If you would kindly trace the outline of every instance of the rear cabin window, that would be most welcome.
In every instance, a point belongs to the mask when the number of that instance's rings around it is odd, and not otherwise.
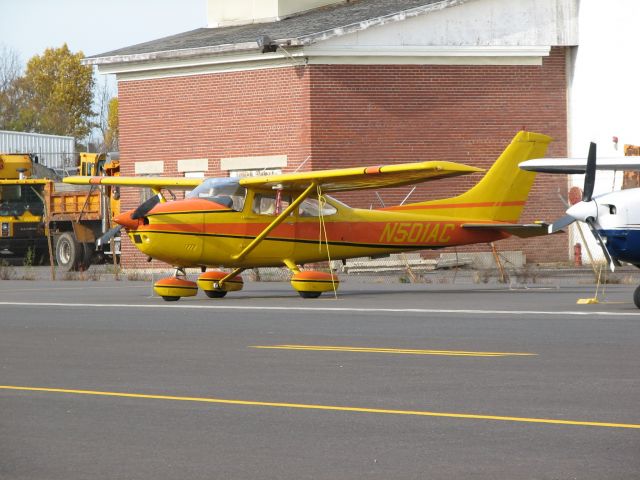
[[[261,215],[278,215],[284,211],[291,203],[291,196],[288,194],[284,194],[276,192],[270,193],[255,193],[252,209],[253,213]]]

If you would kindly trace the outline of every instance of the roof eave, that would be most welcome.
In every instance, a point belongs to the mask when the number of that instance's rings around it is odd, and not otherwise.
[[[126,55],[100,56],[83,58],[82,63],[86,65],[106,65],[126,63],[159,60],[178,59],[196,57],[213,54],[258,50],[260,47],[257,42],[247,42],[243,43],[228,44],[194,48],[170,50]]]
[[[345,35],[359,32],[373,27],[401,21],[428,13],[464,4],[472,0],[443,0],[433,4],[429,4],[347,25],[298,37],[275,39],[271,41],[271,45],[280,47],[295,46],[307,46],[317,42]],[[87,65],[110,65],[137,62],[196,57],[206,55],[261,50],[264,46],[255,41],[241,43],[217,45],[204,47],[170,50],[126,55],[98,56],[85,58],[82,62]]]
[[[433,4],[429,4],[402,11],[339,27],[299,37],[296,44],[300,46],[306,46],[319,41],[327,40],[331,38],[359,32],[372,27],[381,26],[390,23],[398,22],[425,14],[464,4],[472,0],[443,0]],[[273,42],[279,46],[286,46],[289,39],[278,39]]]

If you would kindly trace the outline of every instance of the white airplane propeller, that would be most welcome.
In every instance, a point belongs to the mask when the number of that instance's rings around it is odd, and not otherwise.
[[[597,164],[596,144],[591,142],[587,159],[586,168],[584,169],[585,175],[582,200],[567,209],[566,215],[550,224],[548,228],[549,233],[555,233],[565,228],[574,222],[579,221],[586,223],[589,227],[593,235],[603,252],[611,271],[614,271],[619,262],[613,258],[608,249],[605,241],[600,234],[598,230],[598,202],[593,197]],[[528,169],[534,169],[536,160],[531,160],[528,165],[521,165],[521,168]]]

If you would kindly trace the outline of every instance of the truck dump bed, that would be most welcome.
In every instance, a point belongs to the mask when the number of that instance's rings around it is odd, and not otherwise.
[[[97,189],[85,188],[77,188],[80,186],[73,186],[73,189],[69,189],[69,185],[61,183],[50,183],[51,194],[45,196],[47,203],[47,210],[51,221],[101,220],[103,216],[102,193]]]

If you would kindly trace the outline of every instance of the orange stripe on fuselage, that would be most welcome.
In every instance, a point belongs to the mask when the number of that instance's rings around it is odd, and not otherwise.
[[[491,207],[501,207],[524,206],[526,202],[524,201],[511,201],[509,202],[487,202],[465,203],[441,204],[413,204],[398,206],[387,207],[378,209],[379,210],[389,211],[404,210],[418,210],[437,209],[460,208]]]
[[[202,199],[196,199],[194,198],[161,203],[155,206],[148,214],[148,216],[160,214],[174,213],[200,213],[208,211],[227,210],[231,211],[230,208],[219,204],[213,201]]]

